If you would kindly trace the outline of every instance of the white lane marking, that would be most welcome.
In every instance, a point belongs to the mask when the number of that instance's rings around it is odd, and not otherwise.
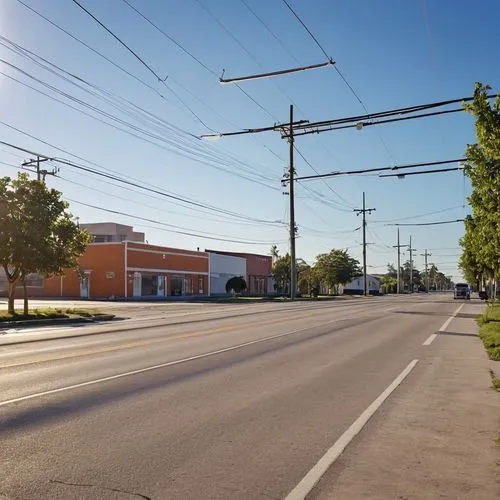
[[[452,321],[454,319],[464,306],[466,304],[461,304],[444,323],[438,331],[439,332],[445,332],[447,328]],[[426,339],[422,345],[425,346],[429,346],[435,339],[438,335],[437,333],[433,333]]]
[[[63,387],[40,392],[8,400],[0,401],[0,407],[14,403],[71,390],[101,383],[151,371],[192,361],[201,359],[235,350],[252,345],[280,338],[327,325],[347,319],[356,319],[354,318],[344,318],[340,319],[335,319],[319,325],[311,326],[263,338],[250,341],[225,348],[176,360],[117,374],[84,382]]]
[[[324,474],[338,458],[353,439],[359,433],[369,420],[383,403],[411,372],[418,362],[418,359],[414,359],[408,365],[380,395],[368,407],[341,436],[314,466],[298,484],[285,498],[285,500],[304,500]]]
[[[437,336],[437,334],[435,333],[433,333],[426,339],[422,345],[424,346],[428,346],[429,345],[434,341]]]

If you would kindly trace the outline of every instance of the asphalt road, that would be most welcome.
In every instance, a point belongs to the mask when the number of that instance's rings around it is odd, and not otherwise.
[[[0,499],[274,499],[285,498],[339,437],[412,361],[429,355],[429,346],[421,345],[456,311],[458,304],[447,295],[445,296],[387,297],[323,303],[265,304],[225,311],[220,317],[197,315],[194,321],[161,327],[155,319],[129,330],[94,326],[93,335],[0,346]],[[403,382],[398,391],[406,390]]]

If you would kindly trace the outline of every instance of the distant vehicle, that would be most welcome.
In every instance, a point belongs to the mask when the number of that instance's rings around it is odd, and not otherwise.
[[[462,283],[458,283],[455,285],[454,292],[454,299],[463,299],[470,300],[470,288],[468,284]]]

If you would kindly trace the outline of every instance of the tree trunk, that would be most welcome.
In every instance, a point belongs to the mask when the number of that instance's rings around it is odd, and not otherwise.
[[[15,314],[14,304],[15,288],[15,283],[13,283],[9,281],[8,284],[8,312],[11,316]]]
[[[23,289],[24,309],[24,314],[26,317],[29,313],[28,302],[27,290],[26,283],[24,277],[23,277],[22,281]]]

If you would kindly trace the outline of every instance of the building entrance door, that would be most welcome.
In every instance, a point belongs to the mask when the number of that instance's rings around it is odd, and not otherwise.
[[[83,274],[80,279],[80,297],[86,299],[90,298],[90,274]]]
[[[134,273],[133,288],[133,296],[136,297],[142,296],[142,278],[141,273],[137,272]]]
[[[167,277],[159,275],[157,279],[157,296],[162,297],[166,296],[165,295],[166,285],[166,278]]]

